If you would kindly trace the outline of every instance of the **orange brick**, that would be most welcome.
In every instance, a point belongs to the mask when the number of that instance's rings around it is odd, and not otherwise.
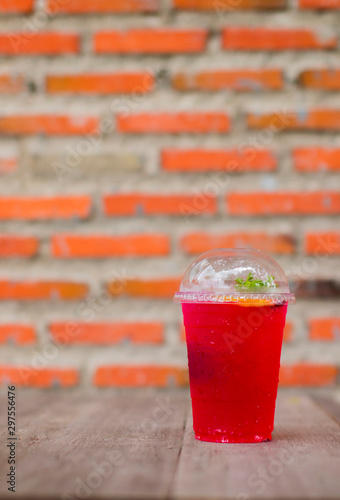
[[[163,169],[169,171],[208,171],[210,170],[232,172],[236,173],[246,171],[272,171],[276,169],[277,165],[277,160],[273,152],[266,150],[258,150],[246,149],[239,151],[237,149],[223,150],[193,149],[182,150],[178,149],[166,149],[162,151],[161,160]]]
[[[259,249],[269,253],[287,254],[291,254],[295,252],[295,241],[290,235],[273,235],[263,232],[239,232],[223,234],[212,234],[204,232],[194,232],[187,234],[181,238],[180,245],[182,250],[189,255],[200,254],[214,248],[232,248],[251,247]]]
[[[46,388],[57,386],[67,387],[78,385],[79,375],[78,370],[70,368],[47,368],[35,369],[30,366],[20,366],[0,365],[0,384],[6,386],[10,385]]]
[[[307,215],[340,214],[340,193],[329,191],[319,191],[317,192],[278,192],[274,193],[266,192],[253,192],[249,193],[233,192],[227,196],[227,205],[229,214],[234,215]]]
[[[299,77],[299,84],[307,88],[319,89],[324,90],[340,90],[340,70],[326,69],[319,70],[318,68],[313,70],[306,70],[301,73]]]
[[[99,128],[99,120],[94,117],[74,117],[63,115],[12,115],[8,116],[0,116],[0,135],[33,135],[37,134],[54,135],[70,135],[93,134],[97,133]]]
[[[316,171],[340,171],[340,148],[306,147],[308,148],[297,148],[293,150],[293,158],[294,168],[299,171],[313,172]]]
[[[116,344],[128,341],[134,343],[147,343],[158,344],[164,342],[163,329],[163,324],[156,322],[127,322],[105,323],[91,323],[57,322],[49,325],[49,330],[53,339],[58,342],[70,344],[96,344],[101,345]]]
[[[57,196],[49,198],[45,197],[43,198],[38,197],[34,198],[10,197],[0,197],[0,220],[34,220],[57,219],[62,219],[85,218],[89,217],[91,209],[91,198],[88,196]]]
[[[102,366],[98,368],[95,373],[93,383],[97,386],[120,386],[139,387],[154,386],[158,387],[177,386],[188,386],[188,369],[185,367],[148,365],[130,366],[120,366]]]
[[[236,70],[214,71],[204,71],[194,74],[184,72],[178,73],[173,77],[172,82],[173,87],[177,90],[186,91],[194,90],[211,91],[216,91],[228,89],[238,91],[249,91],[278,90],[283,88],[283,78],[281,70],[273,69],[263,70]]]
[[[217,11],[234,10],[250,10],[254,9],[265,10],[272,10],[285,8],[287,4],[286,0],[238,0],[235,2],[230,2],[230,0],[173,0],[174,7],[178,9],[193,10],[204,10],[202,11],[211,10]]]
[[[103,197],[104,211],[107,216],[122,216],[145,215],[180,215],[184,216],[191,215],[199,215],[206,214],[213,215],[217,213],[217,201],[215,197],[210,195],[168,194],[160,195],[136,193],[128,193],[126,194],[117,194],[107,195]]]
[[[281,365],[279,381],[281,386],[326,386],[335,384],[338,372],[338,368],[332,365],[324,364],[302,363],[291,365]]]
[[[223,30],[222,35],[222,47],[227,50],[244,50],[248,51],[263,50],[299,50],[322,49],[334,49],[337,45],[337,39],[335,36],[319,37],[316,32],[308,29],[288,29],[233,27],[228,27]]]
[[[249,128],[269,128],[275,130],[318,130],[340,130],[340,110],[322,109],[315,109],[309,111],[297,113],[283,113],[253,114],[251,113],[247,115],[247,123]]]
[[[46,80],[46,92],[51,93],[101,94],[124,93],[129,93],[138,92],[138,94],[150,92],[154,85],[154,77],[150,73],[142,72],[136,73],[99,74],[56,75],[49,75]]]
[[[2,280],[0,283],[0,300],[74,300],[86,297],[88,290],[88,286],[82,283],[78,283],[57,281],[39,281],[35,282]]]
[[[3,74],[1,75],[0,76],[0,93],[5,93],[14,94],[20,92],[24,90],[24,80],[22,76],[18,75],[7,75]]]
[[[117,127],[120,132],[125,133],[132,133],[136,134],[145,133],[166,133],[170,134],[193,133],[217,133],[228,132],[230,128],[230,119],[225,113],[213,112],[180,112],[178,113],[146,113],[122,115],[117,115]]]
[[[0,13],[7,13],[11,14],[16,13],[28,13],[32,12],[34,4],[34,0],[2,0],[0,4]]]
[[[17,170],[18,166],[18,163],[16,158],[0,158],[0,174],[9,174],[13,173]]]
[[[340,0],[299,0],[299,7],[303,9],[339,9],[340,7]]]
[[[293,337],[293,324],[290,322],[286,322],[284,329],[283,336],[283,342],[288,342],[292,341]]]
[[[95,13],[118,13],[141,12],[155,12],[159,10],[159,0],[96,0],[95,2],[92,0],[69,0],[66,2],[58,3],[57,13],[80,14]],[[54,13],[55,7],[55,0],[49,0],[49,7]]]
[[[138,234],[122,236],[72,235],[62,234],[53,236],[51,251],[54,257],[68,258],[123,257],[138,257],[164,256],[170,254],[170,241],[168,235],[158,234]]]
[[[207,37],[207,31],[202,29],[187,30],[167,29],[138,29],[140,30],[118,31],[105,31],[99,32],[94,35],[94,51],[97,53],[123,53],[147,54],[196,53],[204,51]]]
[[[0,34],[0,55],[49,55],[70,54],[79,52],[79,38],[77,34],[73,34],[53,32],[37,32],[33,34],[30,32],[11,32],[13,33]]]
[[[340,255],[340,231],[329,231],[327,232],[310,232],[306,234],[305,241],[305,252],[310,255],[314,255],[317,257],[321,255]]]
[[[180,338],[182,342],[186,342],[186,335],[185,328],[183,324],[181,324],[180,327]]]
[[[165,298],[172,298],[177,290],[178,292],[181,281],[181,277],[171,277],[173,278],[150,279],[131,279],[117,280],[109,283],[108,288],[111,294],[115,296],[125,294],[134,297]]]
[[[286,322],[283,334],[283,342],[289,342],[292,340],[293,334],[293,327],[292,323],[288,322]],[[182,342],[185,342],[186,340],[185,328],[184,325],[180,325],[180,338]]]
[[[37,238],[33,237],[23,236],[18,236],[6,234],[0,234],[0,258],[11,257],[32,257],[36,255],[38,250],[39,243]]]
[[[340,318],[317,318],[309,320],[309,338],[312,340],[318,340],[327,341],[340,340]]]
[[[16,324],[0,324],[0,343],[13,343],[21,345],[22,344],[29,344],[33,343],[37,340],[36,335],[35,329],[32,325]]]

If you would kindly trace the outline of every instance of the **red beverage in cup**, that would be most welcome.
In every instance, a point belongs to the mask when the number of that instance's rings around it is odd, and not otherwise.
[[[288,305],[246,307],[234,304],[206,304],[182,303],[188,354],[189,372],[195,434],[198,439],[217,442],[258,442],[271,439],[273,427],[278,381],[283,330]]]
[[[183,279],[180,292],[176,294],[175,300],[181,300],[186,335],[193,416],[193,424],[196,438],[204,441],[242,443],[258,442],[271,440],[273,430],[283,332],[288,303],[294,301],[294,296],[290,293],[285,275],[276,262],[261,252],[247,249],[232,250],[226,249],[208,252],[196,260],[189,268]]]

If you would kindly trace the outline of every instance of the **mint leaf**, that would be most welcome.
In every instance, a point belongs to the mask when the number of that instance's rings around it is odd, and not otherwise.
[[[273,288],[278,286],[275,282],[275,276],[269,275],[266,281],[254,278],[251,272],[249,272],[247,277],[244,281],[240,278],[235,278],[235,288],[245,291],[254,291],[258,290],[262,288]]]

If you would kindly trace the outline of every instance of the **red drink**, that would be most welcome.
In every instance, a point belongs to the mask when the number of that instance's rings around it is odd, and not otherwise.
[[[180,291],[176,292],[174,300],[181,303],[185,325],[195,437],[202,441],[241,443],[251,443],[271,440],[273,428],[279,373],[283,333],[288,304],[295,301],[294,295],[290,293],[288,281],[281,267],[269,256],[258,250],[244,249],[220,249],[207,252],[198,257],[188,268],[182,280]]]
[[[270,440],[273,428],[283,331],[287,309],[287,305],[281,305],[250,307],[234,304],[206,304],[182,303],[188,353],[190,385],[193,413],[194,431],[197,439],[216,442],[258,442]]]

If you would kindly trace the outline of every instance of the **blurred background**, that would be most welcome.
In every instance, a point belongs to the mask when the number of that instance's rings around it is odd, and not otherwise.
[[[281,385],[327,386],[339,383],[340,343],[340,179],[340,0],[0,0],[0,383],[42,387],[65,386],[171,386],[187,384],[187,362],[180,306],[171,301],[186,268],[198,254],[215,247],[252,247],[262,249],[278,261],[289,277],[298,302],[289,308],[280,376]]]

